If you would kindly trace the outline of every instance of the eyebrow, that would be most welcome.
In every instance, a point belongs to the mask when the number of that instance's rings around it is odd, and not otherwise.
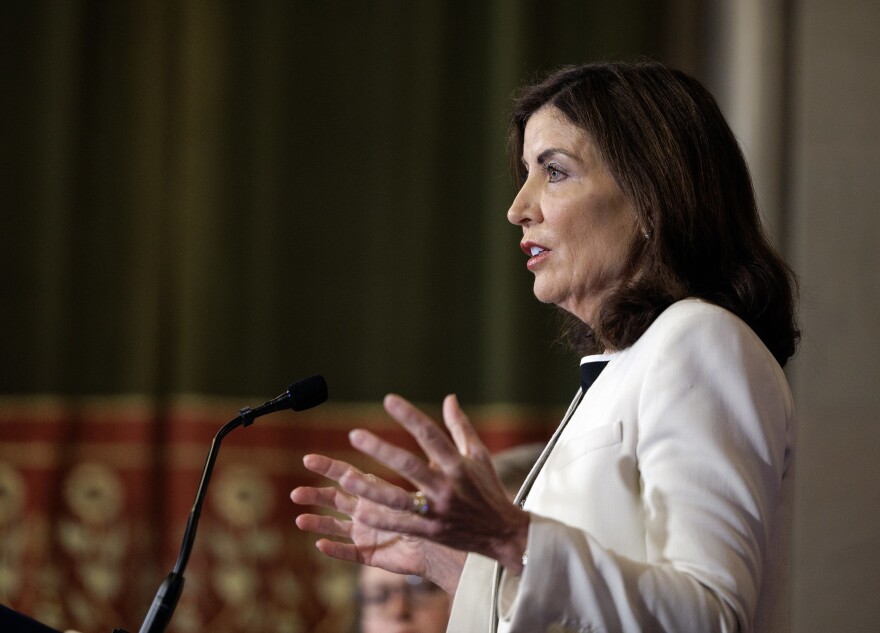
[[[580,158],[576,155],[567,150],[559,148],[552,147],[544,150],[538,155],[536,161],[539,165],[543,165],[553,154],[560,154],[576,161],[580,161]],[[524,166],[527,166],[527,162],[524,157],[521,160]]]

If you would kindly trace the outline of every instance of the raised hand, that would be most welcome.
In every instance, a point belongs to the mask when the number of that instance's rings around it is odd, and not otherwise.
[[[353,430],[350,435],[351,445],[395,471],[423,492],[426,503],[404,489],[362,472],[347,463],[315,455],[305,456],[306,467],[339,483],[341,491],[334,488],[297,488],[291,495],[294,501],[324,506],[350,516],[350,520],[304,515],[296,520],[301,529],[349,539],[352,543],[318,541],[319,550],[331,556],[376,565],[394,571],[424,575],[446,588],[454,588],[464,557],[462,552],[476,552],[496,559],[515,573],[521,570],[521,557],[527,541],[529,516],[511,503],[491,464],[490,456],[453,395],[444,399],[443,416],[452,440],[427,416],[403,398],[390,394],[384,401],[386,410],[416,439],[429,461],[387,442],[366,430]]]
[[[407,535],[382,530],[352,519],[310,514],[297,516],[296,523],[303,530],[332,537],[338,537],[350,542],[321,539],[315,544],[322,553],[338,559],[379,567],[397,573],[420,575],[430,579],[451,593],[454,592],[465,555],[440,545]],[[298,487],[291,492],[291,499],[297,504],[320,506],[353,518],[357,512],[357,507],[373,505],[372,501],[361,499],[334,487]],[[382,485],[397,488],[372,475],[366,475],[350,464],[319,455],[306,455],[303,462],[309,470],[338,482],[344,477],[361,476]]]

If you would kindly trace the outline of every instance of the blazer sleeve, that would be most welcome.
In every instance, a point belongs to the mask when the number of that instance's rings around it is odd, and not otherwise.
[[[751,630],[773,530],[773,524],[788,463],[793,412],[790,394],[781,369],[754,333],[741,321],[725,311],[719,309],[678,320],[665,331],[649,357],[638,398],[636,455],[645,538],[645,560],[632,560],[607,549],[589,533],[547,517],[532,514],[528,543],[529,561],[521,577],[502,573],[498,602],[499,630],[514,633],[545,631],[655,631],[698,632]]]

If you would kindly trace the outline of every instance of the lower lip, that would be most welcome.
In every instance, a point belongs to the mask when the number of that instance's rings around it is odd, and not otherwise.
[[[530,258],[527,262],[527,267],[529,270],[533,270],[545,260],[549,255],[550,251],[544,251],[539,254]]]

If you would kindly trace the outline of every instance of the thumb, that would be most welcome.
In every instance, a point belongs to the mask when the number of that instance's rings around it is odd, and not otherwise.
[[[485,453],[486,449],[476,432],[468,417],[461,408],[456,394],[449,394],[443,401],[443,418],[446,425],[460,454],[466,457],[473,457]]]

